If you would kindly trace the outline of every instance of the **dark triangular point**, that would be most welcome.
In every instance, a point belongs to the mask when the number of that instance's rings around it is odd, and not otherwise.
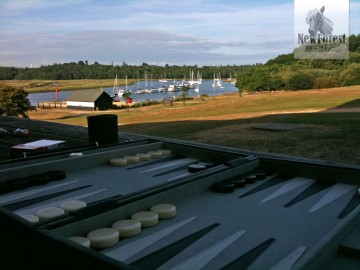
[[[233,261],[221,268],[223,270],[240,270],[248,268],[259,256],[273,244],[276,240],[275,238],[270,238],[254,248],[250,250]]]
[[[250,195],[265,189],[278,184],[287,180],[287,179],[281,176],[277,176],[267,181],[253,189],[239,196],[239,198],[242,198]]]
[[[357,207],[360,205],[360,196],[356,193],[355,193],[352,198],[342,211],[338,216],[339,219],[341,219],[345,217]]]
[[[157,268],[169,260],[177,254],[208,233],[221,224],[215,223],[190,235],[185,237],[150,254],[130,264],[133,266],[140,269],[155,269]]]
[[[305,199],[325,189],[333,185],[333,183],[329,182],[316,181],[315,183],[314,183],[301,193],[293,199],[284,205],[284,207],[289,207],[295,204],[300,202]]]

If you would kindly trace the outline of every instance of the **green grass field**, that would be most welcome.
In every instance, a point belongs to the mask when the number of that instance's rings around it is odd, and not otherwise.
[[[360,164],[360,86],[317,90],[291,91],[245,95],[241,98],[237,93],[214,97],[209,97],[204,100],[187,101],[185,107],[182,102],[178,102],[171,106],[158,105],[136,108],[132,108],[128,111],[124,110],[118,110],[99,112],[93,112],[65,110],[39,110],[30,113],[30,118],[83,126],[87,126],[87,116],[92,114],[107,113],[113,113],[118,115],[119,127],[120,131],[213,144],[258,151],[312,158],[345,163]],[[288,131],[273,131],[253,129],[265,123],[282,123],[298,125],[296,129]]]

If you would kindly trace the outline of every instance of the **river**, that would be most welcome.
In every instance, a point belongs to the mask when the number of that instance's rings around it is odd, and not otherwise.
[[[156,89],[163,86],[168,86],[169,84],[173,84],[173,81],[169,81],[165,83],[157,81],[149,82],[142,81],[129,86],[128,85],[127,89],[132,90],[131,98],[133,99],[133,102],[140,102],[150,100],[160,100],[164,97],[173,96],[180,96],[182,91],[172,92],[163,92],[153,93],[137,94],[133,93],[138,89],[141,88],[143,89],[152,87]],[[228,82],[222,82],[223,88],[213,87],[212,88],[213,80],[203,80],[199,87],[199,93],[191,89],[187,92],[189,96],[195,96],[203,94],[210,96],[220,95],[225,93],[238,92],[238,88]],[[53,101],[56,99],[55,89],[53,92],[37,93],[32,93],[27,96],[32,105],[36,106],[38,102]],[[66,100],[66,98],[73,92],[70,90],[68,91],[59,91],[59,99],[62,101]],[[113,86],[108,88],[103,88],[104,91],[113,96]],[[124,100],[120,98],[120,101],[124,101]],[[83,90],[75,90],[78,91],[85,91]],[[123,89],[126,88],[124,85]]]

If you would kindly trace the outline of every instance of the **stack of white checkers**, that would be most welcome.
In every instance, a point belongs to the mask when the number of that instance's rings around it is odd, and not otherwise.
[[[112,158],[109,160],[109,164],[113,166],[125,166],[125,165],[137,163],[141,161],[147,161],[153,159],[158,159],[164,157],[168,157],[172,155],[172,154],[171,150],[165,149],[161,149],[154,151],[150,151],[146,153],[140,153],[133,155],[127,155],[122,157],[116,158]]]
[[[168,219],[176,216],[176,208],[174,205],[166,203],[162,203],[151,206],[149,210],[145,211],[140,211],[135,213],[131,215],[130,219],[125,219],[117,221],[112,224],[111,228],[101,228],[90,231],[86,236],[77,236],[69,237],[69,239],[77,243],[86,247],[90,247],[96,249],[101,249],[110,247],[116,245],[121,238],[125,238],[134,236],[140,234],[142,229],[154,226],[159,223],[159,220]]]
[[[70,200],[72,201],[67,201],[62,203],[57,207],[51,206],[53,207],[46,207],[39,210],[35,213],[35,215],[28,214],[24,215],[20,215],[20,218],[21,217],[32,223],[40,222],[43,221],[63,215],[63,214],[76,211],[87,206],[86,202],[78,200]]]

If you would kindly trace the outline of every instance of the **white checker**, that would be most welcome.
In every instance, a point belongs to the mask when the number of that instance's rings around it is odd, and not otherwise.
[[[162,239],[171,233],[184,226],[197,218],[195,217],[191,217],[187,219],[172,225],[164,229],[159,231],[140,239],[131,242],[126,245],[114,249],[110,251],[105,252],[106,255],[113,258],[117,260],[124,261],[134,255],[140,252],[148,247],[153,244]]]
[[[167,157],[172,155],[172,151],[168,149],[161,149],[157,151],[162,153],[162,156]]]
[[[151,159],[151,155],[147,153],[140,153],[135,155],[138,156],[140,161],[152,160]]]
[[[48,219],[60,216],[64,214],[65,214],[65,212],[62,208],[56,207],[46,207],[48,208],[43,208],[39,210],[36,212],[36,216],[40,217],[39,218],[39,221],[43,221]]]
[[[96,248],[105,248],[110,247],[117,244],[119,240],[119,234],[118,230],[111,228],[100,228],[92,231],[87,234],[87,238],[89,239],[91,243],[91,247]]]
[[[20,215],[20,217],[28,221],[28,222],[33,223],[39,222],[39,217],[35,215],[25,214],[24,215]]]
[[[112,224],[112,228],[117,229],[119,232],[120,237],[131,237],[136,235],[140,233],[141,231],[141,222],[137,220],[133,219],[128,219],[124,220],[120,220]]]
[[[129,155],[131,156],[125,156],[122,158],[126,159],[128,164],[131,164],[139,162],[139,156],[133,155],[134,156]]]
[[[113,158],[109,160],[109,164],[113,166],[122,166],[127,165],[128,161],[127,163],[127,159],[123,158]]]
[[[78,210],[87,206],[87,203],[83,201],[77,200],[72,200],[64,202],[59,205],[60,208],[64,209],[65,212],[73,212]]]
[[[73,237],[69,237],[68,239],[81,245],[89,248],[91,243],[90,244],[90,240],[88,238],[80,236],[75,236]]]
[[[162,153],[157,151],[151,151],[147,153],[151,155],[151,158],[156,159],[161,158],[162,157]]]
[[[175,206],[171,204],[163,203],[164,204],[159,204],[153,205],[150,209],[150,211],[157,213],[159,217],[159,219],[168,219],[173,217],[176,216],[176,208]]]
[[[141,223],[142,228],[151,227],[159,223],[159,217],[157,213],[150,211],[141,211],[134,213],[131,217],[131,219],[134,219],[140,221]]]

